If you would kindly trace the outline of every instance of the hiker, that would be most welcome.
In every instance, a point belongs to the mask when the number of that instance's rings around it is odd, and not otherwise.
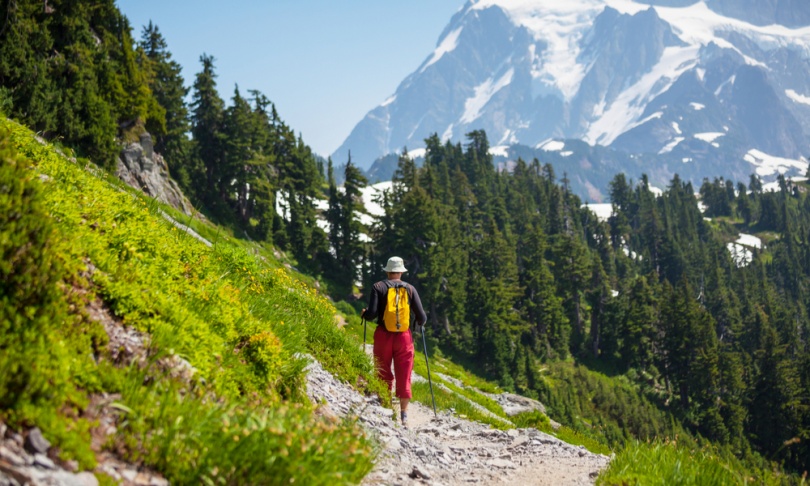
[[[400,401],[400,414],[402,426],[407,428],[407,409],[411,396],[411,377],[414,361],[414,348],[411,325],[414,321],[422,333],[427,317],[415,287],[401,281],[402,274],[407,271],[401,257],[391,257],[383,269],[387,274],[387,279],[375,283],[370,294],[368,307],[362,311],[361,316],[368,321],[376,320],[378,325],[374,333],[374,346],[373,351],[378,376],[388,384],[389,393],[396,375],[396,396]],[[394,374],[391,373],[391,364],[393,360]]]

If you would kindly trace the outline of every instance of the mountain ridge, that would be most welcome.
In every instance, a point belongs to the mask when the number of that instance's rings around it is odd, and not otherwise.
[[[716,174],[719,166],[727,177],[747,177],[752,168],[744,158],[753,149],[778,157],[799,160],[810,151],[810,69],[803,60],[810,58],[810,28],[804,25],[805,6],[783,1],[771,2],[759,9],[739,10],[728,2],[584,0],[559,5],[546,0],[484,0],[467,2],[443,30],[435,50],[400,84],[395,93],[360,121],[332,158],[345,161],[350,149],[356,165],[366,170],[382,155],[425,147],[424,139],[435,133],[444,141],[461,142],[470,130],[485,129],[494,146],[518,144],[537,148],[550,139],[580,139],[591,145],[608,146],[630,155],[675,153],[678,157],[651,157],[648,167],[651,173],[676,160],[705,161],[706,167],[687,170],[698,178]],[[783,18],[787,8],[798,15],[789,26],[767,22]],[[701,143],[690,140],[703,133],[723,133],[711,142]],[[802,170],[785,169],[790,176]]]

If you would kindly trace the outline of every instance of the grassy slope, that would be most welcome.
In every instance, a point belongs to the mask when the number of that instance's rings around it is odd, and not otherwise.
[[[84,469],[94,467],[94,451],[90,450],[90,432],[95,424],[84,415],[91,396],[103,393],[117,393],[120,419],[116,432],[105,444],[125,457],[163,472],[172,483],[238,483],[249,477],[252,482],[279,483],[294,478],[307,484],[355,483],[371,469],[374,449],[351,422],[330,422],[315,415],[304,394],[303,354],[313,354],[327,369],[362,388],[375,385],[373,369],[354,341],[334,326],[334,307],[275,264],[269,264],[223,236],[212,249],[172,227],[160,214],[158,204],[95,171],[88,171],[37,141],[29,130],[5,119],[0,120],[0,139],[4,182],[0,181],[2,208],[12,223],[0,228],[3,257],[32,255],[2,269],[5,278],[17,278],[17,287],[34,289],[24,300],[3,287],[4,314],[0,314],[0,391],[0,418],[14,426],[38,425],[60,450],[62,459],[76,458]],[[84,307],[99,297],[121,323],[151,335],[146,365],[119,366],[112,362],[103,327],[87,317]],[[197,371],[189,382],[170,377],[160,360],[173,354],[186,359]],[[46,267],[51,270],[45,279],[36,276]]]

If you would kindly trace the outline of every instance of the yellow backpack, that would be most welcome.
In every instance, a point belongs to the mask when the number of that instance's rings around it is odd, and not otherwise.
[[[404,332],[408,331],[410,323],[410,307],[408,289],[408,284],[401,282],[392,282],[389,287],[387,293],[386,303],[383,314],[383,321],[387,330],[391,332]]]

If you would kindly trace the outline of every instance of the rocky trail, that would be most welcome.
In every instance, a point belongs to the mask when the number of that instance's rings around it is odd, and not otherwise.
[[[609,462],[608,457],[591,453],[582,447],[568,444],[552,436],[534,429],[496,430],[485,424],[466,420],[441,410],[436,418],[432,409],[415,402],[409,405],[409,427],[405,430],[394,418],[393,410],[382,406],[377,398],[364,397],[348,385],[337,380],[317,363],[309,364],[308,393],[311,399],[322,404],[323,413],[338,416],[356,415],[370,436],[376,437],[383,446],[378,462],[370,474],[363,481],[363,485],[412,485],[421,484],[451,486],[477,484],[554,485],[592,485],[597,475]]]

